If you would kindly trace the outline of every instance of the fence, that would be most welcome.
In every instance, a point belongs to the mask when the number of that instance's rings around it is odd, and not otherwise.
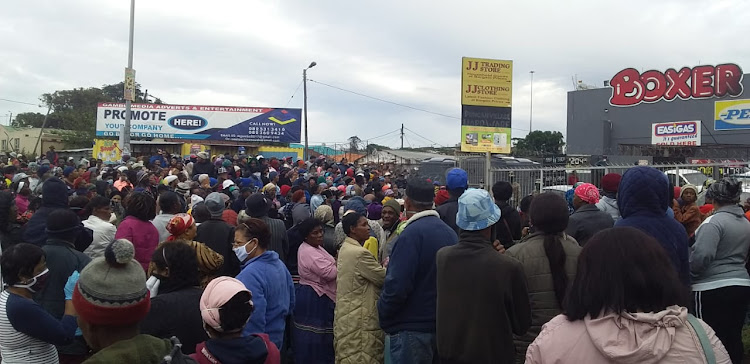
[[[483,181],[485,173],[483,169],[484,163],[469,162],[463,162],[461,167],[467,170],[470,187],[487,188],[497,181],[508,181],[513,187],[513,197],[510,203],[515,206],[523,197],[533,194],[544,192],[557,192],[563,194],[571,188],[577,182],[585,182],[600,186],[601,179],[605,174],[612,173],[624,174],[628,169],[636,167],[635,165],[579,166],[546,167],[538,165],[498,168],[492,168],[489,183]],[[733,162],[684,164],[654,165],[650,166],[664,172],[675,186],[682,186],[686,184],[697,185],[702,195],[703,187],[708,179],[718,180],[726,176],[732,176],[742,180],[744,184],[750,185],[750,173],[746,173],[748,169],[748,162]]]

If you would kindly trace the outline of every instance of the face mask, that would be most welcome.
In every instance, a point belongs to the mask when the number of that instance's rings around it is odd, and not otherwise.
[[[238,259],[241,263],[245,261],[248,257],[250,255],[257,249],[258,245],[256,243],[256,246],[249,252],[246,251],[246,246],[253,240],[249,241],[241,247],[233,248],[233,250],[236,255]]]
[[[45,269],[45,270],[32,278],[28,283],[24,284],[15,284],[14,287],[23,288],[28,290],[33,293],[35,293],[43,289],[46,282],[49,271],[49,269]]]

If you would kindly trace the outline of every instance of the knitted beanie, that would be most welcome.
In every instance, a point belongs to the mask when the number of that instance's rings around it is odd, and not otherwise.
[[[73,303],[80,319],[92,325],[111,326],[123,326],[136,324],[144,319],[150,308],[150,296],[146,286],[146,277],[143,268],[134,258],[135,251],[132,243],[124,239],[118,239],[108,245],[105,250],[104,256],[94,259],[83,269],[73,294]]]

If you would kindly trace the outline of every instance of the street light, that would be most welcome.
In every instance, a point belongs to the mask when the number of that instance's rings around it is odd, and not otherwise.
[[[312,68],[318,64],[313,61],[307,68],[303,69],[303,93],[304,129],[304,133],[305,139],[303,155],[304,162],[307,162],[308,158],[308,128],[307,105],[307,90],[306,86],[307,82],[307,78],[306,73],[308,69]]]
[[[530,104],[529,131],[529,135],[532,131],[532,127],[533,107],[533,78],[535,71],[533,71],[533,70],[529,72],[531,77],[530,94]]]

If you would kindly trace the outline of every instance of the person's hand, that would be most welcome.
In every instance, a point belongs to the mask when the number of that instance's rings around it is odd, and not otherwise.
[[[522,230],[522,237],[524,237],[528,235],[529,233],[529,227],[524,227]]]
[[[72,300],[73,292],[78,281],[80,275],[78,271],[76,269],[71,275],[68,279],[66,283],[64,288],[65,298],[67,300]]]
[[[500,242],[499,240],[495,240],[493,243],[493,247],[500,253],[502,254],[505,252],[505,248],[504,247]]]
[[[386,268],[388,268],[390,257],[391,256],[387,257],[386,258],[383,263],[383,267]]]

